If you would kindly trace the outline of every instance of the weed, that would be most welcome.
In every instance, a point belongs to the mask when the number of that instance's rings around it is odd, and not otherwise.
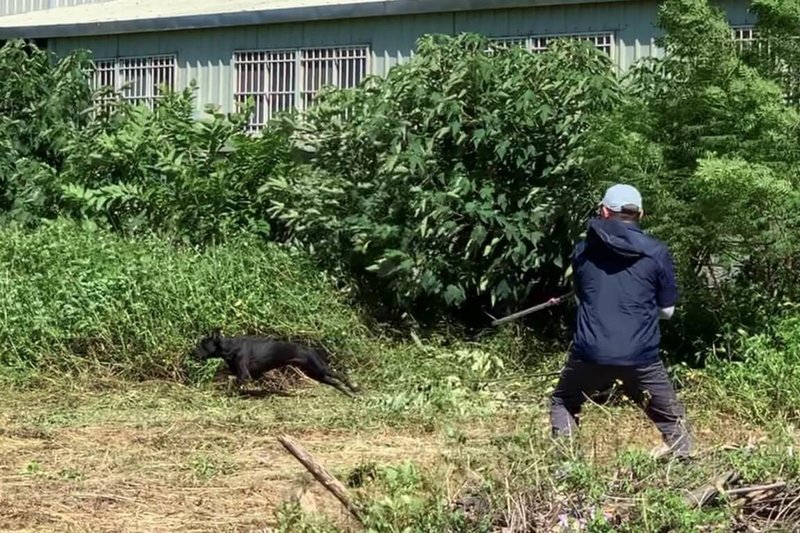
[[[800,415],[800,317],[792,315],[779,321],[767,330],[750,336],[743,331],[739,333],[734,352],[723,355],[717,354],[709,361],[710,379],[704,383],[708,391],[714,394],[715,400],[728,411],[746,415],[764,425],[773,425],[781,420],[796,421]]]
[[[236,471],[235,465],[218,457],[212,457],[202,454],[192,457],[190,465],[191,470],[195,478],[203,481],[207,481],[218,475],[228,475]]]
[[[25,467],[24,473],[31,475],[38,475],[43,474],[44,470],[40,462],[36,460],[29,462]]]
[[[65,480],[72,481],[82,481],[85,477],[83,473],[78,470],[70,468],[66,468],[59,471],[58,476]]]

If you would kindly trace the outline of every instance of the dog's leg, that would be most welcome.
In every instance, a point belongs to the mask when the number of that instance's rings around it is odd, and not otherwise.
[[[360,392],[360,388],[351,382],[348,375],[344,372],[340,373],[332,369],[326,361],[320,354],[318,350],[310,350],[309,356],[311,361],[318,367],[322,375],[326,375],[340,382],[346,386],[354,393]]]
[[[347,374],[343,372],[338,372],[328,368],[327,370],[327,374],[346,385],[352,392],[356,393],[360,392],[360,388],[351,382]]]
[[[243,388],[247,381],[252,380],[248,367],[248,359],[245,357],[243,357],[238,360],[236,376],[237,384],[239,388]]]
[[[344,394],[351,398],[355,398],[355,395],[346,387],[341,383],[331,376],[326,374],[319,380],[320,382],[331,386],[335,388]]]
[[[316,381],[333,387],[351,398],[355,397],[354,394],[332,376],[324,363],[317,357],[309,357],[306,361],[296,362],[293,364],[302,371],[308,377]]]

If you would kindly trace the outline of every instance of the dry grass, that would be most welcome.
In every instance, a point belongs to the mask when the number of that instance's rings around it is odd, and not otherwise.
[[[80,391],[19,392],[2,398],[0,419],[0,523],[6,531],[261,531],[274,522],[274,510],[287,499],[301,496],[306,505],[328,513],[340,514],[337,504],[309,480],[301,466],[283,452],[275,438],[281,431],[290,431],[333,471],[342,471],[364,462],[390,463],[409,458],[424,465],[436,461],[442,439],[410,429],[394,429],[390,434],[380,428],[344,428],[338,415],[351,413],[357,407],[320,389],[284,398],[238,399],[214,396],[209,392],[154,384],[113,391],[87,393]],[[302,422],[296,414],[306,410]],[[309,429],[299,429],[304,420]]]
[[[271,436],[251,436],[234,428],[207,431],[190,424],[177,423],[168,429],[94,426],[55,430],[48,439],[4,437],[0,451],[2,494],[0,501],[0,518],[7,528],[37,531],[53,531],[68,526],[83,526],[89,531],[250,531],[268,526],[273,520],[273,512],[280,503],[310,488],[315,499],[323,505],[333,504],[314,486],[309,484],[302,468],[282,452]],[[425,443],[412,436],[375,434],[343,438],[335,432],[321,433],[306,434],[302,440],[329,468],[346,468],[364,460],[391,462],[400,457],[409,457],[424,463],[434,459],[437,449],[434,443]]]
[[[4,531],[133,531],[166,532],[267,531],[275,522],[275,510],[286,500],[299,499],[306,509],[345,519],[338,503],[313,483],[300,465],[282,450],[274,437],[285,432],[298,439],[334,473],[343,477],[353,468],[365,463],[395,464],[409,459],[425,467],[447,469],[447,458],[456,452],[476,457],[492,454],[491,443],[500,437],[547,425],[540,405],[507,407],[499,417],[444,421],[437,427],[418,428],[413,419],[387,427],[363,399],[354,403],[323,387],[307,387],[287,396],[242,399],[211,390],[199,390],[161,383],[100,387],[0,393],[0,522]],[[644,417],[630,407],[588,407],[583,444],[598,461],[623,449],[652,447],[659,443],[657,434]],[[697,430],[703,446],[715,446],[727,441],[743,442],[759,437],[757,432],[725,420],[708,419]],[[454,445],[445,435],[445,425],[466,435],[466,444]]]

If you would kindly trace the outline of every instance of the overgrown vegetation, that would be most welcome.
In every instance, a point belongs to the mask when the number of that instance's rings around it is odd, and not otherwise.
[[[177,241],[206,245],[243,233],[299,245],[346,286],[358,286],[361,300],[395,313],[408,312],[426,322],[443,314],[481,323],[484,308],[496,313],[561,290],[569,282],[568,256],[603,186],[618,179],[633,182],[645,192],[648,228],[669,243],[678,262],[684,322],[668,331],[668,344],[686,360],[702,359],[711,342],[731,342],[739,326],[757,330],[797,296],[791,268],[798,251],[798,110],[788,95],[792,84],[768,69],[767,59],[787,73],[796,71],[793,45],[773,46],[774,41],[791,42],[791,2],[756,2],[769,54],[736,47],[722,13],[701,0],[673,0],[659,10],[667,57],[642,61],[628,74],[618,78],[606,57],[583,42],[558,42],[542,55],[493,44],[476,35],[424,37],[413,60],[352,90],[323,92],[310,112],[277,120],[257,139],[242,134],[248,109],[228,117],[210,108],[199,121],[194,114],[193,89],[165,95],[154,111],[87,90],[91,61],[80,53],[50,63],[47,53],[15,43],[5,45],[2,61],[9,74],[0,83],[7,109],[2,136],[6,219],[31,225],[61,216],[89,221],[131,235],[155,232]],[[101,95],[103,105],[89,107]]]
[[[1,373],[9,375],[10,368],[35,372],[40,369],[71,371],[100,364],[129,377],[186,377],[187,355],[194,342],[215,327],[222,327],[227,333],[252,332],[328,343],[334,352],[340,350],[369,365],[367,337],[356,313],[342,303],[340,296],[305,256],[242,236],[201,252],[189,247],[174,247],[162,239],[142,236],[133,241],[87,225],[56,223],[31,232],[8,228],[0,230],[0,287],[0,312],[4,318],[0,330],[5,347],[0,356]]]
[[[160,411],[160,399],[121,398],[119,409],[156,411],[156,422],[126,419],[120,423],[168,434],[186,410],[198,409],[191,421],[250,431],[224,449],[233,456],[266,427],[406,431],[410,428],[447,440],[446,475],[411,462],[349,464],[348,476],[372,531],[538,531],[561,525],[592,531],[691,531],[798,522],[798,510],[785,503],[796,496],[800,469],[795,451],[800,390],[797,262],[800,255],[800,112],[797,89],[800,32],[796,0],[754,0],[759,40],[736,46],[723,13],[702,0],[668,0],[658,9],[666,56],[642,61],[624,76],[587,43],[558,42],[541,55],[497,45],[478,35],[424,36],[412,60],[354,89],[323,91],[308,113],[281,117],[257,138],[243,134],[248,108],[227,116],[211,108],[199,117],[194,109],[194,88],[164,94],[154,109],[132,105],[108,90],[92,91],[88,80],[93,66],[87,52],[58,58],[17,41],[0,48],[0,342],[0,377],[12,395],[35,400],[37,392],[22,385],[78,381],[82,375],[178,381],[195,385],[170,413]],[[540,329],[508,326],[465,341],[461,326],[486,326],[484,309],[497,315],[566,289],[570,282],[569,255],[604,186],[619,181],[634,183],[644,192],[647,229],[668,243],[676,259],[682,298],[677,320],[665,326],[665,350],[693,416],[713,434],[749,423],[768,435],[765,445],[709,452],[692,465],[662,465],[638,452],[614,448],[615,457],[598,457],[595,450],[553,450],[541,412],[567,337],[543,342]],[[355,404],[326,403],[316,412],[305,399],[271,400],[266,414],[207,385],[216,367],[199,367],[186,359],[191,343],[214,325],[232,333],[258,332],[325,343],[370,391]],[[726,468],[740,472],[743,484],[787,482],[782,500],[738,501],[694,509],[681,496]],[[240,466],[200,434],[181,466],[197,485],[238,474]],[[9,395],[10,410],[0,418],[17,439],[66,427],[82,412],[56,405],[52,412],[30,414]],[[36,482],[85,483],[89,477],[78,468],[62,468],[47,479],[48,465],[31,458],[21,470]],[[299,506],[286,506],[277,520],[285,531],[331,531],[340,526],[314,520]],[[615,399],[600,411],[616,418],[628,408]],[[381,325],[376,314],[409,320]],[[481,430],[492,437],[469,445]]]
[[[676,255],[683,298],[682,348],[704,351],[710,342],[730,342],[734,330],[740,327],[762,327],[781,310],[780,305],[797,297],[796,285],[787,267],[797,255],[798,165],[796,142],[799,121],[796,107],[786,102],[780,86],[760,76],[738,53],[722,13],[703,2],[689,0],[664,3],[659,17],[666,34],[661,44],[672,52],[664,59],[643,62],[628,75],[628,84],[635,97],[628,101],[629,108],[602,125],[599,132],[605,138],[593,151],[593,175],[616,171],[645,190],[650,212],[650,228],[671,245]],[[616,142],[614,165],[606,168],[603,155],[611,142]]]

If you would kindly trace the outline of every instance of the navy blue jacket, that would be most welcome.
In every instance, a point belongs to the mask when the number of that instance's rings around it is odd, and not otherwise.
[[[579,304],[572,354],[573,359],[599,364],[618,365],[647,365],[659,359],[660,332],[658,310],[677,304],[678,295],[672,257],[666,245],[646,234],[635,224],[609,219],[594,219],[589,222],[586,239],[576,245],[572,258],[573,272]]]

